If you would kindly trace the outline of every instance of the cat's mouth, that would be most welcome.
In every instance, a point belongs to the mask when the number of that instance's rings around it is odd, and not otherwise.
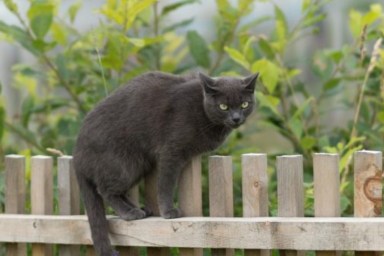
[[[232,129],[235,129],[240,127],[244,122],[245,121],[240,121],[242,122],[229,122],[225,123],[226,126]]]

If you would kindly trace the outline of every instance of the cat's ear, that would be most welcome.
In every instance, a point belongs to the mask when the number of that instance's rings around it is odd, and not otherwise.
[[[255,89],[255,87],[256,81],[259,76],[259,72],[256,73],[251,75],[243,79],[244,85],[245,83],[245,88],[244,88],[245,90],[250,92],[253,93]]]
[[[218,91],[215,87],[215,80],[208,76],[204,75],[204,74],[199,72],[199,77],[203,88],[205,93],[208,94],[217,94],[218,92]]]

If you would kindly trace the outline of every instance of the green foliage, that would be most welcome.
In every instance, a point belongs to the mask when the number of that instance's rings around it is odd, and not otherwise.
[[[378,43],[375,50],[370,49],[384,33],[384,14],[380,4],[372,4],[366,13],[355,10],[349,11],[349,27],[354,43],[345,45],[339,49],[318,49],[303,70],[289,56],[295,43],[307,34],[316,35],[319,23],[327,17],[322,8],[331,0],[303,0],[300,20],[295,25],[288,24],[284,11],[272,1],[242,0],[234,1],[216,0],[217,10],[213,40],[209,41],[197,30],[188,30],[188,26],[193,23],[194,18],[188,18],[169,24],[169,18],[172,13],[191,4],[198,4],[197,0],[177,0],[160,8],[156,0],[108,0],[97,9],[96,16],[101,19],[100,25],[86,32],[80,32],[75,26],[76,17],[83,4],[79,0],[63,12],[59,12],[59,1],[47,0],[32,0],[26,13],[20,13],[17,2],[12,0],[3,0],[6,7],[19,21],[19,25],[12,25],[0,20],[0,37],[26,50],[36,57],[38,65],[17,64],[12,68],[14,89],[25,92],[20,118],[5,118],[4,104],[0,101],[0,136],[2,140],[1,153],[28,152],[32,154],[49,154],[45,148],[56,148],[67,154],[71,154],[80,124],[86,113],[116,88],[127,82],[133,77],[150,70],[159,70],[178,74],[201,68],[211,75],[246,75],[250,73],[260,72],[260,82],[255,96],[258,105],[256,125],[252,123],[232,134],[225,145],[217,151],[222,154],[231,154],[235,156],[235,191],[236,215],[241,215],[241,180],[239,168],[239,153],[264,150],[246,143],[253,135],[268,132],[272,136],[279,135],[289,147],[284,149],[278,146],[277,152],[265,152],[271,155],[270,167],[271,213],[276,213],[276,179],[274,171],[274,155],[293,152],[303,154],[305,158],[305,174],[307,201],[307,215],[312,215],[313,195],[311,154],[315,152],[336,152],[340,154],[343,198],[342,203],[343,215],[351,214],[352,183],[351,178],[351,155],[360,148],[382,149],[384,141],[384,51]],[[272,5],[273,17],[267,16],[253,17],[252,12],[258,2]],[[347,120],[336,126],[329,123],[330,113],[336,109]],[[264,34],[255,34],[255,28],[268,21],[272,26],[271,32]],[[62,18],[57,13],[66,13]]]

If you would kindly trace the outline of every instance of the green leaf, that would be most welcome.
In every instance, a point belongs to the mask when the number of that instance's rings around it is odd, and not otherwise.
[[[349,14],[349,26],[353,36],[356,38],[359,36],[362,30],[363,26],[362,16],[361,13],[360,13],[355,10],[351,10]]]
[[[293,117],[288,121],[289,126],[294,134],[297,138],[301,138],[303,131],[303,125],[301,120],[299,119],[301,118]]]
[[[176,29],[188,26],[189,25],[194,21],[194,18],[190,18],[190,19],[183,20],[181,21],[168,26],[163,29],[162,32],[165,33],[176,30]]]
[[[251,72],[255,73],[256,72],[260,72],[260,77],[263,82],[263,83],[270,93],[274,93],[279,77],[280,69],[277,65],[270,61],[266,59],[261,59],[255,62],[254,62],[251,68]]]
[[[370,6],[370,11],[363,16],[362,19],[362,23],[365,25],[370,25],[374,22],[380,17],[382,16],[382,8],[380,4],[374,4]]]
[[[0,20],[0,32],[1,32],[9,36],[14,40],[19,43],[22,47],[30,52],[35,55],[38,55],[39,51],[32,45],[32,40],[29,36],[27,32],[18,27],[13,25],[9,25]]]
[[[317,23],[325,19],[326,17],[327,16],[323,13],[315,16],[310,16],[304,20],[302,27],[305,28],[312,26]]]
[[[306,11],[311,4],[311,0],[303,0],[302,3],[302,7],[301,8],[302,12]]]
[[[133,22],[140,13],[154,4],[158,0],[141,0],[136,2],[134,2],[131,7],[130,5],[127,14],[125,18],[127,21],[125,25],[126,28],[130,28],[131,27]]]
[[[302,138],[300,142],[303,147],[303,148],[308,150],[313,148],[316,144],[317,140],[312,136],[306,136]]]
[[[27,15],[29,19],[31,28],[36,37],[42,40],[49,30],[53,20],[54,3],[53,5],[52,1],[46,0],[40,0],[38,1],[32,1],[31,5],[28,11]]]
[[[257,99],[260,106],[268,108],[270,110],[278,116],[280,116],[280,115],[277,108],[280,103],[280,99],[271,95],[266,95],[260,92],[256,92],[256,99]]]
[[[22,110],[21,119],[23,127],[28,128],[29,120],[32,113],[32,109],[34,108],[34,98],[31,96],[27,96],[25,100],[23,101],[22,106]]]
[[[199,35],[197,31],[193,30],[194,31],[189,31],[187,34],[187,40],[190,51],[192,56],[198,65],[203,66],[201,67],[208,68],[210,65],[210,58],[209,56],[210,52],[206,43],[204,39]]]
[[[277,36],[279,41],[285,40],[288,32],[288,27],[286,19],[284,14],[280,8],[276,5],[274,7],[275,12],[276,24],[276,30]]]
[[[239,51],[236,49],[228,47],[225,47],[224,50],[228,53],[231,58],[232,59],[236,62],[242,66],[246,69],[249,70],[250,68],[250,64],[247,60],[245,56]]]
[[[5,0],[3,1],[8,10],[13,13],[18,13],[18,7],[14,1],[12,0]]]
[[[82,3],[83,2],[79,1],[73,4],[69,7],[68,12],[70,18],[70,22],[72,23],[74,22],[78,12],[82,5]]]
[[[323,90],[325,91],[329,91],[337,87],[340,83],[341,79],[339,78],[332,78],[328,80],[324,85]]]
[[[184,0],[175,3],[164,6],[163,10],[162,8],[161,16],[165,16],[171,12],[186,5],[195,3],[198,1],[196,0]]]
[[[259,38],[259,46],[260,48],[263,52],[268,58],[273,59],[275,55],[275,52],[267,40],[263,38]]]
[[[293,118],[300,118],[301,116],[308,107],[310,104],[310,103],[314,101],[314,97],[309,97],[309,98],[305,100],[295,112],[293,115]]]

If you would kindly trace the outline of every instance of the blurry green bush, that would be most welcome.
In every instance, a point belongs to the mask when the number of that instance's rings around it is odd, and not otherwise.
[[[337,49],[318,49],[304,71],[286,57],[294,44],[304,36],[318,33],[318,23],[327,17],[323,7],[331,0],[303,0],[301,19],[291,28],[287,23],[285,15],[279,6],[268,0],[238,0],[236,6],[225,0],[216,0],[218,13],[215,17],[215,38],[209,43],[196,29],[181,34],[179,28],[185,28],[193,22],[193,17],[168,25],[169,15],[179,8],[192,4],[197,4],[198,0],[179,0],[160,8],[155,0],[108,0],[95,12],[100,21],[100,25],[83,33],[73,25],[81,5],[80,1],[69,7],[64,18],[59,16],[60,1],[48,0],[32,0],[26,14],[20,12],[14,0],[3,0],[6,7],[19,21],[20,25],[10,25],[0,19],[0,31],[1,39],[20,46],[36,57],[38,65],[16,64],[13,68],[13,86],[21,91],[26,92],[20,116],[15,119],[5,118],[4,99],[0,103],[0,123],[1,153],[19,153],[29,155],[38,153],[49,154],[45,148],[56,148],[67,154],[71,154],[82,117],[98,102],[118,87],[137,75],[150,70],[159,70],[178,74],[201,68],[211,75],[241,75],[257,71],[261,72],[261,82],[255,97],[259,103],[257,127],[252,132],[272,131],[282,136],[291,146],[291,151],[305,155],[306,201],[306,215],[312,215],[313,196],[311,162],[311,153],[320,151],[340,153],[341,162],[340,171],[343,192],[342,207],[344,216],[350,214],[352,193],[351,178],[351,157],[354,151],[364,148],[381,150],[384,146],[384,51],[379,40],[384,34],[384,14],[380,4],[373,4],[367,12],[350,11],[349,20],[352,42]],[[235,155],[235,166],[238,170],[239,154],[245,151],[260,150],[257,146],[245,149],[238,141],[244,136],[241,130],[234,133],[223,147],[219,148],[218,153]],[[274,8],[274,16],[251,17],[255,2],[266,2]],[[271,157],[270,169],[271,211],[273,215],[276,210],[276,181]],[[331,125],[327,119],[335,108],[350,120],[346,125],[338,126]],[[236,215],[241,215],[241,202],[240,171],[235,171],[235,191]],[[267,21],[275,25],[269,34],[255,34],[254,28]],[[310,83],[302,76],[304,72],[312,77]],[[15,144],[11,137],[20,142]]]

